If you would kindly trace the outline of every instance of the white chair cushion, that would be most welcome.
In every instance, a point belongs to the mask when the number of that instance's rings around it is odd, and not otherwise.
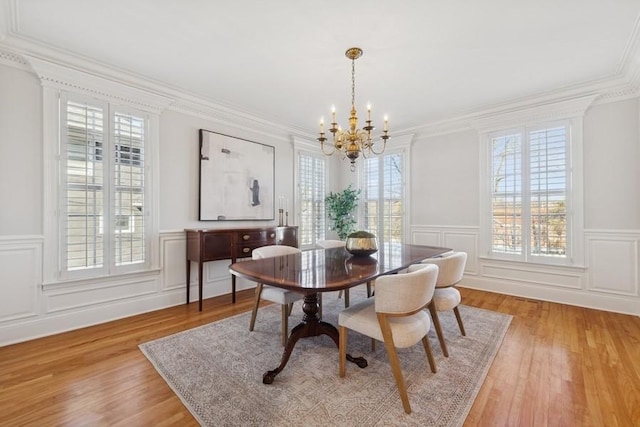
[[[304,298],[304,295],[302,294],[275,287],[267,285],[264,285],[261,294],[261,298],[275,303],[282,304],[289,304]]]
[[[379,341],[384,341],[375,309],[374,298],[369,298],[342,311],[339,315],[338,324],[352,330],[373,338]],[[404,348],[412,346],[422,339],[429,332],[431,325],[431,321],[429,316],[424,309],[413,315],[402,317],[388,317],[392,332],[395,347]]]
[[[436,288],[433,296],[433,300],[438,311],[444,311],[451,310],[455,307],[460,304],[461,300],[461,294],[456,288],[452,287],[446,288]]]

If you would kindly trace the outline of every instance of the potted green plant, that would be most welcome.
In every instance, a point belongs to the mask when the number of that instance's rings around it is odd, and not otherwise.
[[[355,213],[361,189],[353,189],[350,184],[346,189],[336,193],[330,192],[325,199],[325,206],[330,224],[330,229],[336,231],[341,240],[345,240],[351,232],[355,231],[356,222]]]

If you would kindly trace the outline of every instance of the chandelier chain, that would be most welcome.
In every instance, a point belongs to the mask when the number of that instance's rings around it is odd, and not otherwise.
[[[352,95],[351,99],[352,103],[352,108],[355,108],[355,59],[352,59]]]

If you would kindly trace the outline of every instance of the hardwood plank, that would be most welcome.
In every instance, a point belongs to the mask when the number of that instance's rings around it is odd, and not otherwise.
[[[511,314],[513,321],[466,421],[466,426],[528,426],[532,425],[631,426],[640,425],[640,318],[462,288],[463,304]],[[0,426],[43,425],[77,425],[114,426],[135,425],[187,426],[199,425],[138,349],[140,343],[195,327],[250,310],[253,299],[253,290],[239,291],[236,305],[231,304],[229,295],[205,300],[202,312],[198,312],[197,303],[178,306],[49,337],[0,348]]]

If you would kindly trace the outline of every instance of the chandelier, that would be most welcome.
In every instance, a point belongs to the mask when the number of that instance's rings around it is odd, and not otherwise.
[[[327,141],[324,128],[324,118],[320,122],[320,136],[318,139],[321,145],[321,149],[324,154],[328,156],[333,154],[337,151],[343,153],[344,157],[349,158],[351,163],[351,171],[355,171],[355,162],[362,152],[364,158],[371,154],[378,155],[384,152],[388,138],[388,120],[385,114],[383,132],[379,137],[382,141],[382,147],[378,152],[374,148],[375,141],[372,138],[371,131],[375,129],[371,120],[371,106],[367,104],[367,116],[366,125],[359,130],[357,112],[355,106],[355,60],[361,57],[363,53],[362,49],[356,47],[352,47],[345,52],[346,57],[352,61],[352,77],[351,106],[348,129],[343,131],[336,121],[336,116],[335,107],[332,107],[332,121],[329,130],[333,135],[333,149],[329,152],[325,152],[325,141]]]

